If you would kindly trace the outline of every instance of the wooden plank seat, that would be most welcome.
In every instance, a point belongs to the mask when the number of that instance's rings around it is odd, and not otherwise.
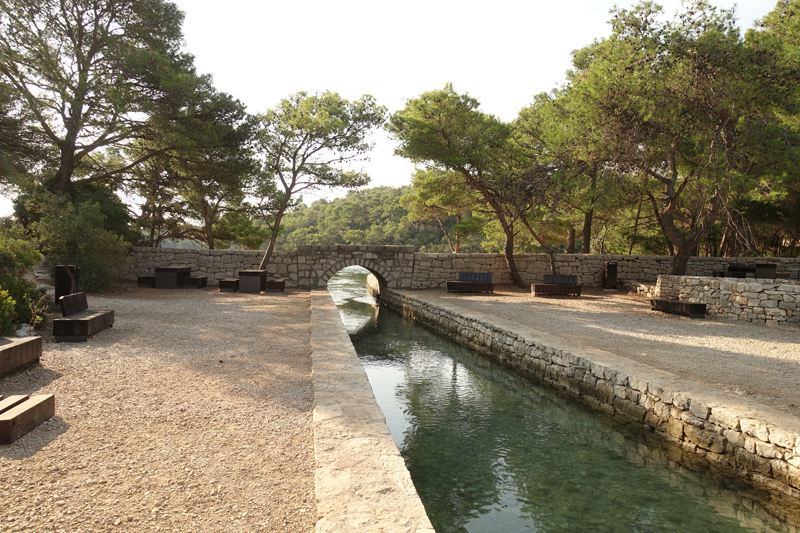
[[[582,286],[578,284],[577,275],[544,275],[543,283],[532,285],[532,291],[534,296],[580,296]]]
[[[219,280],[219,292],[235,292],[239,290],[239,278],[227,278],[225,279]]]
[[[655,310],[675,314],[683,315],[695,319],[701,319],[705,317],[706,311],[706,304],[660,298],[655,298],[650,300],[651,306],[651,310]]]
[[[12,338],[4,338],[0,337],[0,376],[7,374],[28,364],[39,361],[42,354],[42,337],[36,336],[28,336],[30,337]]]
[[[114,310],[103,311],[89,310],[87,301],[86,293],[81,292],[60,297],[58,302],[61,308],[63,317],[53,320],[53,333],[55,342],[86,342],[89,337],[106,328],[113,327],[114,319]]]
[[[152,276],[137,276],[137,286],[141,288],[154,288],[156,281],[156,276],[154,275]]]
[[[284,292],[285,288],[285,278],[279,278],[277,279],[268,279],[266,282],[266,292]]]
[[[184,282],[184,286],[190,286],[199,288],[203,288],[207,286],[207,280],[208,280],[207,276],[190,276],[185,278]]]
[[[459,272],[457,281],[446,281],[446,288],[447,292],[482,293],[482,292],[493,293],[492,273],[483,273]]]
[[[55,399],[53,394],[30,396],[25,395],[11,396],[0,402],[0,444],[11,444],[24,435],[55,414]]]

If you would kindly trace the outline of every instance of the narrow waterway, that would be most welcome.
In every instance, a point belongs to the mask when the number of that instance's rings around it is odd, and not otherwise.
[[[789,532],[797,530],[766,513],[754,500],[751,491],[732,480],[688,470],[674,461],[675,452],[636,428],[626,428],[492,360],[452,342],[385,309],[380,310],[366,292],[366,270],[349,266],[327,283],[367,373],[377,399],[435,529],[440,533],[567,532],[668,532],[729,533],[742,531]]]

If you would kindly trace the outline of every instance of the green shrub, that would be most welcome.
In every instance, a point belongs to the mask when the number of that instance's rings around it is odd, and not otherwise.
[[[42,257],[33,244],[27,241],[23,232],[18,226],[14,226],[7,219],[0,223],[0,284],[16,304],[15,311],[18,320],[27,323],[31,323],[32,313],[27,301],[38,301],[42,295],[37,291],[34,283],[23,278],[23,274],[41,261]],[[45,314],[39,313],[40,322],[44,320]],[[4,330],[3,335],[9,334]]]
[[[0,335],[5,336],[13,336],[15,328],[17,322],[16,303],[6,290],[0,290]]]

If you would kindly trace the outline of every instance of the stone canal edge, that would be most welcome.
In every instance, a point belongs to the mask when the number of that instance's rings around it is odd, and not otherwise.
[[[690,454],[707,459],[713,464],[800,502],[800,418],[742,398],[723,396],[699,383],[680,379],[675,375],[599,349],[569,347],[561,338],[504,319],[475,312],[461,314],[426,300],[425,295],[383,288],[379,290],[381,303],[462,345],[530,373],[537,380],[565,392],[597,411],[652,429]]]
[[[314,393],[313,422],[316,465],[315,488],[317,503],[316,533],[360,532],[403,533],[435,533],[374,395],[369,381],[329,292],[312,291],[311,329],[312,373]]]

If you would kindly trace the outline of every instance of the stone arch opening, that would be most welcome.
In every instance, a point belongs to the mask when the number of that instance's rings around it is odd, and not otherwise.
[[[341,270],[349,266],[359,266],[365,268],[377,279],[381,292],[388,287],[391,279],[391,277],[387,270],[381,265],[369,260],[352,259],[342,261],[334,265],[326,271],[324,275],[320,278],[320,285],[326,288],[328,280]]]

